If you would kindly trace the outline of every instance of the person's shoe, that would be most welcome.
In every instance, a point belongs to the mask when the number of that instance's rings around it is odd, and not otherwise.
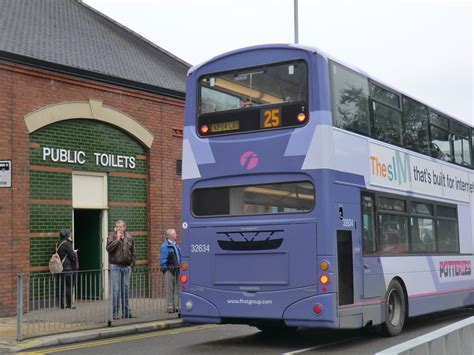
[[[118,320],[121,318],[117,315],[114,315],[113,318],[113,320]]]
[[[174,313],[174,310],[172,309],[167,309],[167,313]]]
[[[131,314],[127,314],[129,315],[124,315],[122,318],[126,319],[137,318]]]

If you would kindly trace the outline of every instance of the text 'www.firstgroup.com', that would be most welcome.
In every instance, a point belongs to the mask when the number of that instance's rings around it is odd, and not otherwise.
[[[243,299],[230,299],[226,301],[229,304],[238,304],[257,305],[270,305],[272,304],[272,300],[263,300]]]

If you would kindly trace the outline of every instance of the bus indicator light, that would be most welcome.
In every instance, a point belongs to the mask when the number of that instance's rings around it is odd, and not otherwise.
[[[313,306],[313,312],[317,315],[319,315],[321,313],[322,309],[322,308],[321,304],[316,304],[314,305]]]
[[[202,134],[207,134],[209,130],[209,127],[206,125],[202,125],[200,128],[201,135]]]
[[[297,121],[300,123],[304,123],[306,121],[306,117],[305,113],[299,113],[297,116]]]
[[[323,271],[327,271],[329,268],[329,263],[326,261],[322,261],[320,264],[320,270]]]
[[[188,281],[188,277],[184,274],[180,276],[180,280],[182,284],[183,282],[183,284],[187,282]]]
[[[328,284],[329,280],[329,277],[326,275],[322,275],[321,274],[320,279],[321,284],[325,285]]]
[[[322,286],[322,292],[327,292],[328,288],[326,286]]]
[[[181,271],[187,271],[188,269],[188,264],[186,262],[182,262],[180,266]]]

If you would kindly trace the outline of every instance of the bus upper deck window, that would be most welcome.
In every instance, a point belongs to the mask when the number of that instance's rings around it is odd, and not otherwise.
[[[308,120],[300,117],[309,117],[308,100],[308,66],[303,59],[289,61],[237,69],[217,73],[207,74],[199,78],[197,129],[199,135],[208,137],[214,135],[229,134],[303,126]],[[204,126],[209,128],[204,135],[200,127]]]

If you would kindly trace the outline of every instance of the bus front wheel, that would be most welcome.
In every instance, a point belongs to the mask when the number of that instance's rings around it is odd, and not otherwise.
[[[385,315],[385,321],[381,325],[381,331],[382,335],[387,336],[396,336],[400,334],[403,328],[405,320],[406,308],[405,294],[400,282],[396,280],[392,280],[389,286],[385,295],[385,303],[384,307]]]

